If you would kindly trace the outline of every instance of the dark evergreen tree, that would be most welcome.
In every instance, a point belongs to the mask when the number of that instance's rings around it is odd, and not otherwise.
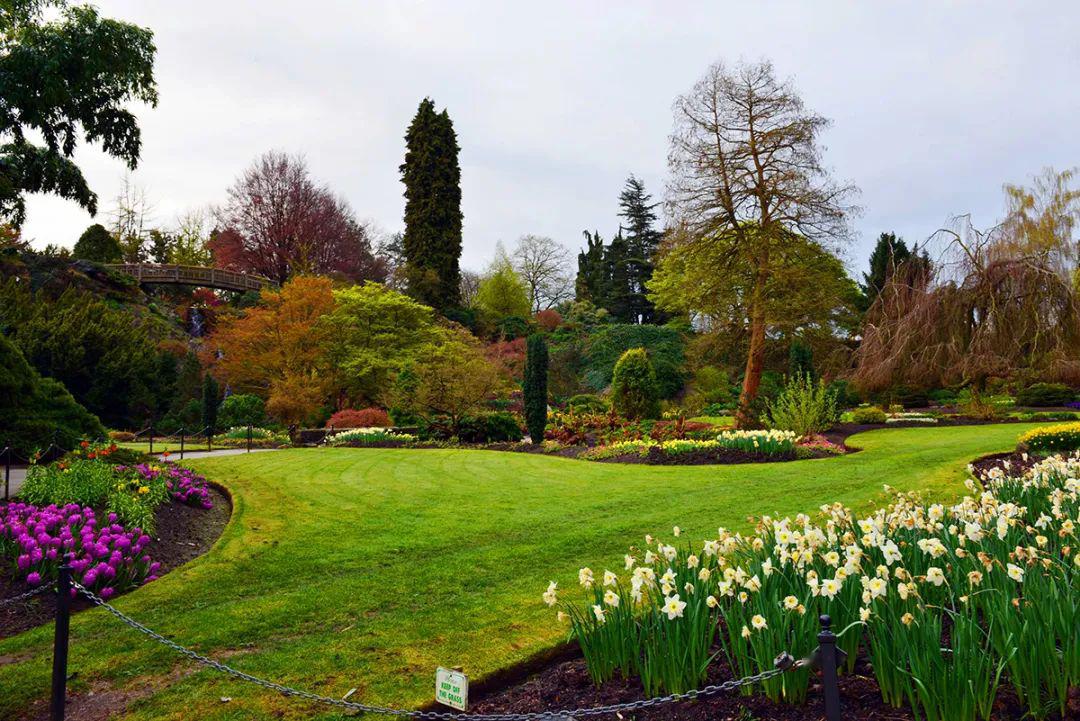
[[[172,247],[175,243],[175,239],[169,234],[157,229],[153,229],[149,231],[150,244],[149,251],[151,260],[156,263],[163,264],[168,262],[169,257]]]
[[[120,261],[122,257],[121,247],[114,236],[101,224],[93,224],[84,231],[74,246],[72,253],[75,258],[88,260],[101,263],[115,263]]]
[[[523,387],[525,421],[530,437],[534,443],[541,443],[544,439],[544,433],[547,421],[548,390],[548,350],[546,341],[541,334],[532,334],[527,340]]]
[[[788,375],[789,379],[796,379],[805,376],[816,381],[817,376],[814,368],[813,353],[812,348],[803,341],[797,339],[792,342],[789,350],[788,367]]]
[[[869,258],[870,272],[863,274],[863,281],[860,285],[863,295],[863,310],[868,309],[876,299],[896,268],[911,257],[911,253],[905,242],[893,233],[881,233]]]
[[[631,251],[627,240],[620,231],[605,250],[605,269],[607,276],[607,291],[604,304],[614,320],[623,323],[635,323],[633,296],[633,274],[631,268]]]
[[[220,400],[220,395],[219,386],[216,380],[208,373],[204,377],[203,383],[202,402],[202,422],[204,431],[211,434],[216,430],[218,410]]]
[[[434,102],[429,98],[424,98],[406,133],[406,156],[400,170],[405,188],[405,229],[402,242],[406,259],[405,275],[410,293],[420,301],[441,311],[457,306],[460,301],[460,275],[459,262],[462,246],[462,225],[459,148],[453,126],[447,112],[436,113]]]
[[[653,273],[653,259],[663,235],[654,228],[657,218],[655,210],[660,204],[651,202],[651,195],[647,193],[641,180],[632,175],[627,180],[619,198],[620,216],[625,222],[621,227],[626,236],[627,251],[628,301],[630,322],[641,323],[660,322],[652,303],[647,299],[647,284]]]
[[[604,258],[605,252],[604,242],[598,232],[582,231],[586,241],[586,249],[578,254],[578,271],[575,284],[576,301],[588,301],[599,307],[603,307],[605,303],[607,294],[607,275]]]

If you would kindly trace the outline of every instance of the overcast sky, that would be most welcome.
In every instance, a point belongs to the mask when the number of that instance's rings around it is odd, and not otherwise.
[[[500,240],[508,245],[525,233],[549,235],[577,252],[583,229],[598,229],[606,239],[617,227],[617,195],[628,173],[638,174],[658,199],[663,195],[672,103],[716,60],[771,58],[780,76],[792,77],[808,107],[832,119],[825,158],[837,175],[861,187],[858,239],[846,255],[859,271],[878,232],[892,229],[910,241],[922,240],[954,214],[972,212],[977,225],[990,225],[1001,215],[1003,182],[1022,182],[1043,167],[1080,165],[1080,41],[1080,2],[717,2],[408,2],[244,0],[100,0],[101,13],[147,26],[155,32],[160,105],[138,109],[145,148],[135,179],[154,201],[156,223],[169,226],[179,212],[222,201],[226,188],[251,160],[269,148],[304,154],[315,177],[348,199],[358,215],[391,232],[402,228],[403,194],[398,172],[405,129],[424,95],[450,111],[461,146],[465,268],[482,269]],[[72,202],[33,196],[24,233],[39,246],[49,242],[70,246],[92,219]],[[90,147],[76,156],[101,200],[103,220],[123,178],[123,166]]]

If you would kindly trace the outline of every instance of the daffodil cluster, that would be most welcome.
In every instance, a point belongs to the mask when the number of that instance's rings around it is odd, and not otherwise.
[[[1066,713],[1069,689],[1080,682],[1080,458],[1053,457],[1021,473],[999,468],[967,482],[969,494],[955,505],[925,504],[916,495],[889,492],[889,505],[861,517],[839,504],[822,506],[819,516],[761,517],[749,535],[722,529],[695,548],[680,541],[681,531],[674,528],[672,542],[646,535],[643,546],[630,548],[620,572],[581,570],[578,579],[587,599],[585,605],[561,602],[554,582],[543,596],[569,622],[597,684],[617,674],[641,679],[648,693],[683,691],[701,684],[718,645],[736,675],[749,675],[771,667],[774,657],[785,650],[798,658],[814,650],[819,614],[830,614],[852,665],[861,649],[869,656],[884,700],[892,705],[910,704],[930,719],[988,719],[1001,683],[1010,683],[1024,708],[1035,718]],[[799,670],[762,683],[763,691],[773,699],[800,702],[805,698],[809,675]]]

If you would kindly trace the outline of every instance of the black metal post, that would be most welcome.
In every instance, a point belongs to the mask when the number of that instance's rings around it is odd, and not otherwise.
[[[72,589],[71,567],[66,563],[59,568],[57,587],[57,603],[55,620],[51,702],[51,721],[64,721],[65,710],[70,614],[70,593]]]
[[[252,426],[250,423],[247,428],[247,452],[250,453],[252,445]]]
[[[821,629],[818,635],[818,659],[822,674],[823,689],[826,721],[842,721],[838,680],[838,650],[836,644],[837,637],[831,630],[831,618],[827,615],[823,615],[819,618]]]
[[[180,460],[183,460],[184,454],[185,440],[185,436],[186,430],[182,427],[179,432],[180,432],[180,445],[179,456]]]
[[[4,485],[5,489],[4,494],[5,501],[10,500],[10,480],[11,458],[12,451],[10,446],[5,448],[2,452],[4,456]]]
[[[149,429],[149,454],[153,456],[154,427],[151,425]]]
[[[212,428],[208,425],[205,430],[207,439],[207,450],[208,452],[212,451]]]

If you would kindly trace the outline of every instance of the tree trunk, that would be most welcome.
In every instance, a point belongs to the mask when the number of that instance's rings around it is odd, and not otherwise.
[[[750,316],[750,339],[743,384],[739,400],[739,406],[736,416],[736,427],[743,429],[753,427],[758,422],[752,406],[757,396],[762,376],[764,359],[766,322],[765,315],[765,287],[767,276],[764,262],[758,268],[755,275],[755,281],[751,299]]]

